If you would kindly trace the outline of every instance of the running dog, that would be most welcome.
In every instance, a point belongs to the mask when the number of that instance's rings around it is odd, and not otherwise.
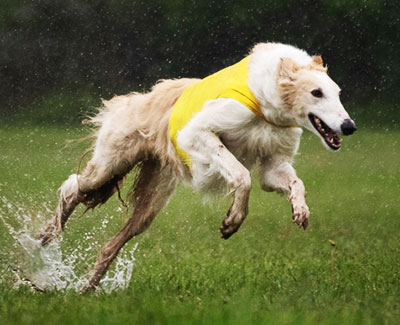
[[[108,101],[104,101],[99,113],[87,122],[96,127],[92,158],[80,175],[73,174],[61,185],[59,202],[54,216],[39,236],[44,246],[62,231],[70,215],[79,203],[83,203],[89,209],[106,202],[114,193],[118,192],[126,176],[133,168],[137,169],[137,175],[130,196],[130,217],[122,230],[108,241],[98,257],[88,285],[86,289],[94,289],[126,242],[146,229],[166,203],[178,183],[186,183],[204,192],[227,190],[233,197],[233,202],[220,228],[222,238],[227,239],[237,231],[248,214],[248,204],[251,185],[250,169],[257,167],[259,180],[264,191],[285,192],[292,207],[294,223],[306,230],[309,220],[309,209],[305,200],[305,188],[292,166],[293,159],[298,149],[303,128],[313,132],[329,150],[337,151],[342,144],[338,133],[350,136],[357,128],[339,100],[340,88],[329,76],[320,56],[312,56],[293,46],[275,43],[262,43],[255,46],[243,60],[203,79],[160,80],[148,93],[134,93],[124,96],[117,96]]]

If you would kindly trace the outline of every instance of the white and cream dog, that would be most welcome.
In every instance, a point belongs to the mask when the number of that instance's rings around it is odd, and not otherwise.
[[[238,63],[201,80],[195,79],[161,80],[148,94],[133,93],[106,101],[98,114],[88,122],[97,126],[92,158],[80,175],[71,175],[60,188],[60,199],[54,218],[49,221],[41,235],[42,245],[46,244],[62,231],[68,218],[78,204],[82,203],[91,208],[106,202],[121,186],[126,174],[136,167],[137,175],[130,197],[131,214],[127,223],[119,233],[108,241],[98,258],[87,289],[95,288],[113,260],[126,242],[146,229],[165,204],[179,182],[183,182],[206,192],[227,187],[233,198],[233,203],[222,223],[220,230],[225,240],[237,231],[248,213],[248,203],[251,186],[250,170],[257,166],[262,190],[286,193],[292,206],[294,223],[305,229],[308,225],[309,209],[305,200],[305,189],[303,183],[296,175],[291,163],[298,149],[303,127],[316,134],[327,148],[338,151],[341,140],[337,133],[348,135],[355,131],[355,126],[339,100],[340,88],[330,78],[320,56],[310,56],[305,52],[292,46],[273,43],[263,43],[254,47],[248,56]]]

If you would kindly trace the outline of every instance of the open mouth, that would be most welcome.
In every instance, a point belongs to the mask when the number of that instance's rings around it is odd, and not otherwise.
[[[309,118],[311,122],[314,127],[322,137],[327,145],[333,150],[337,150],[340,149],[340,146],[342,139],[330,128],[328,126],[325,122],[315,115],[310,113]]]

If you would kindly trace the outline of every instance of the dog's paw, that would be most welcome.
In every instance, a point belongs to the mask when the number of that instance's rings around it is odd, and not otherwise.
[[[309,218],[310,212],[308,207],[306,203],[305,202],[301,204],[297,204],[293,203],[292,206],[293,215],[292,216],[294,222],[301,228],[301,227],[305,230],[307,227],[309,222]]]
[[[233,234],[237,232],[240,226],[240,224],[238,225],[239,224],[230,223],[229,218],[225,218],[222,222],[222,226],[220,227],[220,231],[222,235],[221,239],[222,238],[225,239],[229,239]]]
[[[88,294],[96,291],[97,287],[93,285],[88,284],[84,286],[80,289],[80,293],[83,294]]]
[[[222,222],[222,226],[220,227],[220,231],[222,235],[222,237],[220,238],[226,239],[230,238],[232,235],[238,231],[246,215],[244,212],[243,214],[236,212],[238,213],[232,212],[230,208],[227,214],[227,216]]]
[[[53,235],[45,233],[41,233],[38,238],[40,240],[41,244],[42,247],[43,245],[43,247],[48,245],[54,237]]]
[[[41,232],[38,237],[38,238],[41,242],[41,246],[45,246],[51,242],[56,236],[56,227],[52,224],[48,224],[50,225],[47,225],[46,229]]]

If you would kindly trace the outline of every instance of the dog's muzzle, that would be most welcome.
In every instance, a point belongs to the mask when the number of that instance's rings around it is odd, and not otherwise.
[[[347,136],[352,134],[357,130],[354,122],[350,119],[345,119],[341,126],[341,130],[343,134],[343,135]]]

